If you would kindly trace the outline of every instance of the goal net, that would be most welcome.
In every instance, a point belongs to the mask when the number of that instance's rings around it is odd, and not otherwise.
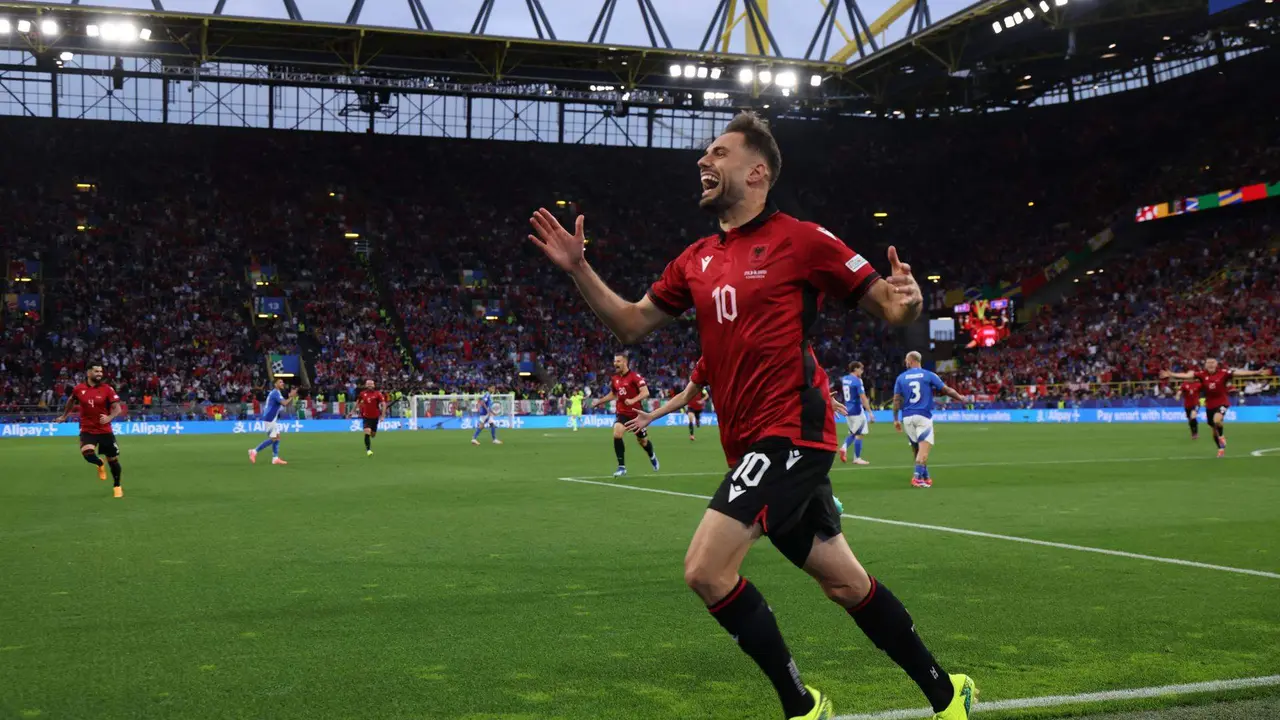
[[[425,429],[438,426],[442,428],[457,427],[464,429],[473,429],[484,418],[479,406],[484,394],[450,394],[448,395],[414,395],[409,398],[410,404],[412,427],[419,429]],[[511,428],[515,426],[515,396],[510,393],[491,393],[491,412],[499,428]],[[460,425],[447,422],[455,419]]]

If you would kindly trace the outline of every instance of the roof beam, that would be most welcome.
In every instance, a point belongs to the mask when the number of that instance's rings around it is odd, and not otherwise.
[[[434,31],[434,28],[422,4],[422,0],[408,0],[409,7],[414,19],[416,26],[420,30]]]
[[[346,20],[346,24],[353,25],[358,23],[360,15],[362,11],[365,0],[353,0],[352,7]]]

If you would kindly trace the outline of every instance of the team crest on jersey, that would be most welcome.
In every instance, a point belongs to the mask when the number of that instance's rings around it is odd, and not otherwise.
[[[752,247],[749,254],[749,264],[753,266],[757,266],[763,263],[768,251],[768,244],[759,244]]]
[[[705,272],[713,258],[713,256],[705,256],[701,258],[701,268],[703,272]]]

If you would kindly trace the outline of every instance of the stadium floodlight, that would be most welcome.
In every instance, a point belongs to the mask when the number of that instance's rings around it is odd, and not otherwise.
[[[1039,4],[1042,12],[1047,13],[1051,10],[1047,0],[1042,0]]]
[[[669,72],[672,77],[679,77],[681,74],[681,66],[678,64],[671,64],[669,68]]]
[[[86,33],[88,37],[95,37],[95,38],[100,36],[100,27],[96,24],[88,24],[86,27]]]
[[[136,41],[138,37],[138,32],[136,27],[131,23],[126,22],[119,25],[118,32],[118,39],[122,42],[128,43]]]
[[[152,31],[148,28],[142,28],[139,32],[139,39],[145,41],[149,41],[152,36]]]
[[[41,21],[40,28],[41,34],[45,36],[54,36],[58,34],[59,30],[57,22],[51,19],[48,19]]]
[[[1020,25],[1025,21],[1021,13],[1016,13],[1012,16],[1016,24]]]
[[[995,21],[992,25],[994,33],[998,34],[1003,31],[1003,27],[999,21]]]
[[[783,88],[791,88],[797,86],[797,78],[795,72],[787,70],[779,73],[776,78],[777,85]]]
[[[1055,0],[1055,6],[1059,7],[1064,6],[1068,4],[1068,0]]]
[[[683,67],[683,76],[688,79],[693,78],[696,74],[696,70],[695,66],[691,64],[688,64]]]
[[[722,75],[722,69],[718,67],[710,68],[710,78],[713,80],[718,80]]]
[[[1115,49],[1117,46],[1117,44],[1115,43],[1111,43],[1108,47],[1108,49]]]
[[[9,20],[4,18],[0,18],[0,35],[5,35],[9,34],[12,30],[11,24]]]
[[[766,69],[759,72],[758,77],[762,84],[770,84],[773,80],[773,75],[771,71]]]
[[[631,93],[629,92],[625,92],[622,96],[621,100],[622,99],[625,103],[625,101],[629,101],[631,97]]]
[[[32,28],[30,21],[24,19],[17,21],[17,28],[20,33],[29,33]]]
[[[738,81],[742,84],[748,84],[752,82],[754,78],[754,71],[750,68],[741,68],[738,74]]]
[[[782,92],[783,97],[789,97],[791,93],[791,92],[790,88],[783,87]]]
[[[699,66],[696,71],[696,77],[700,79],[706,79],[709,74],[709,69],[704,66]]]
[[[820,87],[822,83],[822,79],[821,75],[815,74],[810,76],[810,83],[811,87]]]
[[[100,31],[101,38],[105,41],[112,41],[116,39],[118,35],[118,30],[116,24],[111,22],[101,24]]]
[[[68,62],[74,59],[74,54],[69,51],[64,51],[59,55],[59,59],[64,62]]]
[[[1026,20],[1031,20],[1035,17],[1033,12],[1030,8],[1026,8],[1023,10],[1023,14]]]

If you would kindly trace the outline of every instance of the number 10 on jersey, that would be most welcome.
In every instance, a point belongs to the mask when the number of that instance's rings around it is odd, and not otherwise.
[[[713,288],[712,297],[716,307],[717,323],[733,322],[738,315],[736,296],[736,290],[731,284]]]

